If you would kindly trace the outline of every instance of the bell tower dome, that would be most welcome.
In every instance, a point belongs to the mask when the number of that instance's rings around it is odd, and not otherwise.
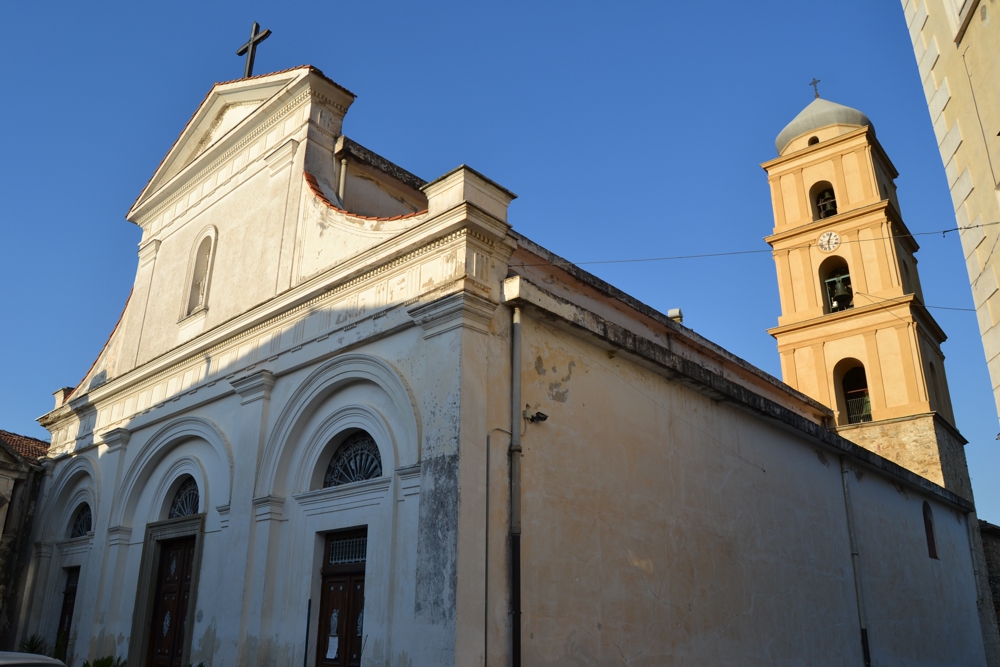
[[[901,218],[894,179],[899,175],[876,138],[872,122],[860,111],[817,97],[784,128],[775,140],[779,157],[762,165],[768,176],[774,214],[774,233],[765,239],[771,245],[776,266],[781,307],[778,326],[768,331],[777,340],[784,382],[834,409],[836,423],[829,426],[841,435],[971,500],[972,494],[964,452],[965,439],[956,431],[940,346],[947,337],[924,306],[915,257],[918,246]]]

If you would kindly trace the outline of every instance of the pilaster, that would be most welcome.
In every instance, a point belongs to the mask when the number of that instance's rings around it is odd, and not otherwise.
[[[129,548],[130,527],[111,526],[111,511],[123,473],[125,455],[132,432],[124,428],[116,428],[102,434],[97,464],[102,470],[100,495],[101,501],[94,514],[94,528],[97,535],[107,534],[107,540],[95,540],[91,557],[80,581],[99,581],[96,593],[96,608],[109,610],[105,627],[116,627],[122,605],[116,604],[122,593],[122,581]],[[114,646],[104,646],[99,653],[103,655]]]
[[[257,470],[264,446],[271,390],[276,382],[270,370],[264,369],[229,381],[241,401],[239,427],[234,444],[234,481],[224,544],[229,544],[224,561],[220,590],[226,591],[231,609],[240,611],[239,615],[231,614],[219,618],[218,636],[230,640],[223,642],[224,662],[236,664],[246,664],[246,652],[248,644],[255,645],[260,637],[257,631],[260,617],[260,601],[255,591],[264,585],[263,578],[256,575],[267,563],[255,564],[256,546],[256,534],[255,507],[253,495]]]

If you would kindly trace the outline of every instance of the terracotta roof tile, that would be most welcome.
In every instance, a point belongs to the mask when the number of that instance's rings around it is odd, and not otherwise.
[[[310,173],[307,170],[304,174],[304,178],[311,192],[321,201],[330,208],[354,218],[366,220],[385,221],[392,221],[421,215],[427,213],[427,209],[406,214],[389,217],[380,217],[364,216],[352,213],[334,205],[323,193],[320,188],[317,179]]]
[[[23,458],[28,459],[32,461],[44,456],[48,451],[50,443],[30,437],[20,435],[3,430],[0,430],[0,442]]]

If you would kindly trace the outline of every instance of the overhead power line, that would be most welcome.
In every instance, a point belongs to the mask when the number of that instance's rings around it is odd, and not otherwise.
[[[565,263],[578,266],[585,265],[638,263],[723,257],[765,253],[774,253],[772,248],[759,249],[658,257],[602,260],[594,260]],[[842,240],[841,244],[868,242],[883,240],[891,240],[900,238],[941,234],[943,238],[947,233],[991,226],[1000,225],[999,221],[974,225],[962,226],[933,231],[919,232],[907,234],[897,234],[890,237],[877,237],[853,240],[847,239]],[[548,266],[560,266],[562,262],[550,262],[510,264],[513,268]],[[926,308],[932,309],[971,312],[977,312],[972,308],[967,308],[925,305]],[[784,251],[809,248],[817,246],[814,242],[782,249]],[[867,298],[872,295],[858,293]],[[892,299],[882,299],[887,302]]]
[[[592,260],[566,263],[579,266],[585,265],[635,263],[708,258],[764,253],[773,253],[773,249],[759,249],[685,255],[641,258],[598,260]],[[1000,222],[982,223],[983,224],[951,228],[941,230],[903,234],[899,234],[889,237],[875,237],[868,239],[842,240],[841,244],[869,242],[918,236],[942,234],[944,236],[950,232],[967,230],[996,225],[1000,225]],[[559,262],[539,262],[533,263],[510,264],[513,267],[559,266]],[[809,248],[817,246],[814,242],[782,249],[783,251]]]

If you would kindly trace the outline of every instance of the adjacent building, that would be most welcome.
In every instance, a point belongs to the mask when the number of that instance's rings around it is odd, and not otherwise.
[[[1000,9],[992,1],[970,0],[903,0],[902,5],[922,84],[955,211],[994,394],[1000,413],[1000,251],[1000,202],[997,191],[1000,174]]]
[[[31,546],[31,539],[37,499],[42,480],[43,472],[40,461],[48,451],[49,443],[37,439],[0,430],[0,650],[12,650],[16,648],[14,637],[18,625],[17,612],[21,601],[20,594],[24,587],[27,572],[26,565]]]

